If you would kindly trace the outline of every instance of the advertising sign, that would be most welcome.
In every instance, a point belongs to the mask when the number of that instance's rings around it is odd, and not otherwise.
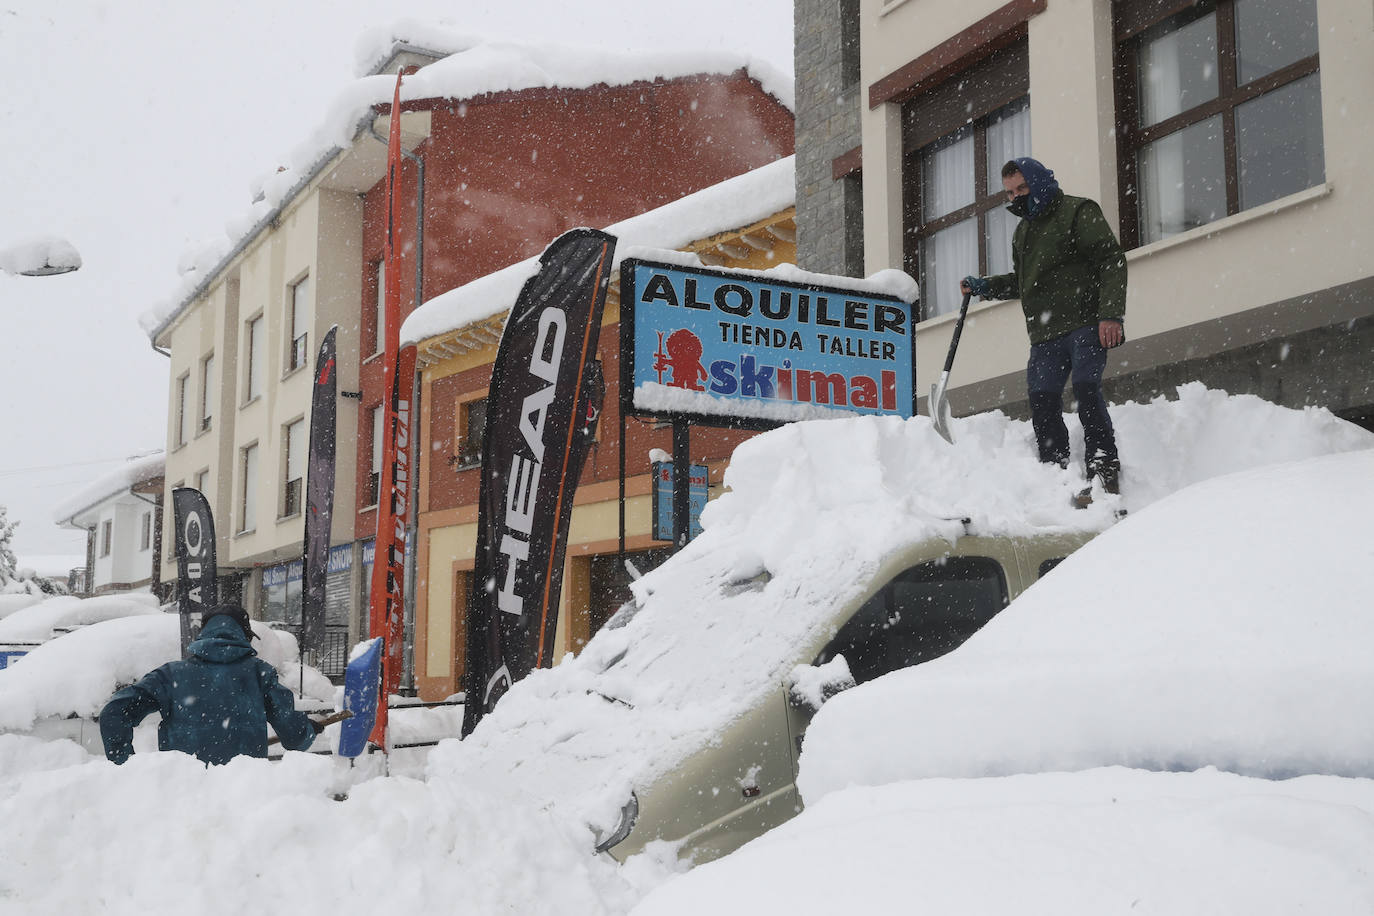
[[[836,411],[908,418],[915,414],[913,304],[893,296],[763,278],[753,273],[718,271],[627,259],[621,265],[622,407],[627,413],[694,417],[717,424],[723,416],[778,421],[834,416]]]
[[[652,466],[654,478],[652,501],[653,536],[655,540],[675,541],[673,526],[673,462],[654,462]],[[689,507],[690,519],[688,540],[693,539],[701,533],[700,515],[708,500],[708,466],[695,464],[690,467]]]

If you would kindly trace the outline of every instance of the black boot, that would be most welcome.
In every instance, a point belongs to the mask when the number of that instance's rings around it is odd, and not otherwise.
[[[1109,494],[1120,495],[1120,463],[1118,458],[1095,455],[1086,460],[1086,470],[1089,481],[1094,477],[1101,481],[1104,491]]]

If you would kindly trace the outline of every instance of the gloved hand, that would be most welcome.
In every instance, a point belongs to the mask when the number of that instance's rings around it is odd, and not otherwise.
[[[961,283],[961,292],[979,296],[981,298],[987,298],[991,294],[989,281],[986,278],[973,276],[968,276],[963,279]]]
[[[320,734],[325,730],[326,726],[324,723],[313,719],[309,719],[310,724],[316,735]]]

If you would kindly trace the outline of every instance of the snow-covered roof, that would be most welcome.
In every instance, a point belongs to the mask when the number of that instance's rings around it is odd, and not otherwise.
[[[402,102],[430,99],[464,100],[492,93],[544,88],[573,90],[713,74],[729,74],[743,70],[790,111],[795,107],[792,76],[747,53],[716,50],[627,52],[598,48],[486,41],[441,32],[416,39],[436,38],[436,43],[462,46],[458,51],[422,68],[401,83]],[[204,292],[220,271],[310,183],[341,150],[348,149],[373,116],[374,107],[391,103],[395,86],[394,76],[375,74],[359,78],[340,92],[320,125],[291,152],[287,163],[264,180],[251,207],[227,224],[225,236],[200,243],[187,250],[179,260],[181,280],[169,298],[141,315],[139,324],[154,340],[188,304]],[[368,42],[361,54],[375,59],[374,45]]]
[[[74,524],[73,517],[109,498],[126,493],[135,485],[155,479],[163,474],[165,465],[165,453],[159,449],[145,455],[132,458],[124,464],[94,480],[58,504],[53,511],[53,519],[56,524],[82,527]]]
[[[795,201],[795,156],[789,156],[703,189],[672,202],[606,227],[605,231],[617,238],[615,264],[627,256],[687,259],[683,262],[701,266],[695,255],[667,252],[725,231],[745,227],[792,207]],[[539,260],[537,255],[487,275],[430,299],[406,319],[400,331],[402,343],[416,343],[501,313],[512,307],[524,282],[537,272]],[[656,249],[634,251],[635,247]]]

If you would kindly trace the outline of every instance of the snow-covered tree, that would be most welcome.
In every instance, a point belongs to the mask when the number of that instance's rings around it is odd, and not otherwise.
[[[19,522],[9,522],[7,516],[7,509],[4,505],[0,505],[0,587],[17,578],[18,572],[18,566],[17,559],[11,547],[11,540]]]

